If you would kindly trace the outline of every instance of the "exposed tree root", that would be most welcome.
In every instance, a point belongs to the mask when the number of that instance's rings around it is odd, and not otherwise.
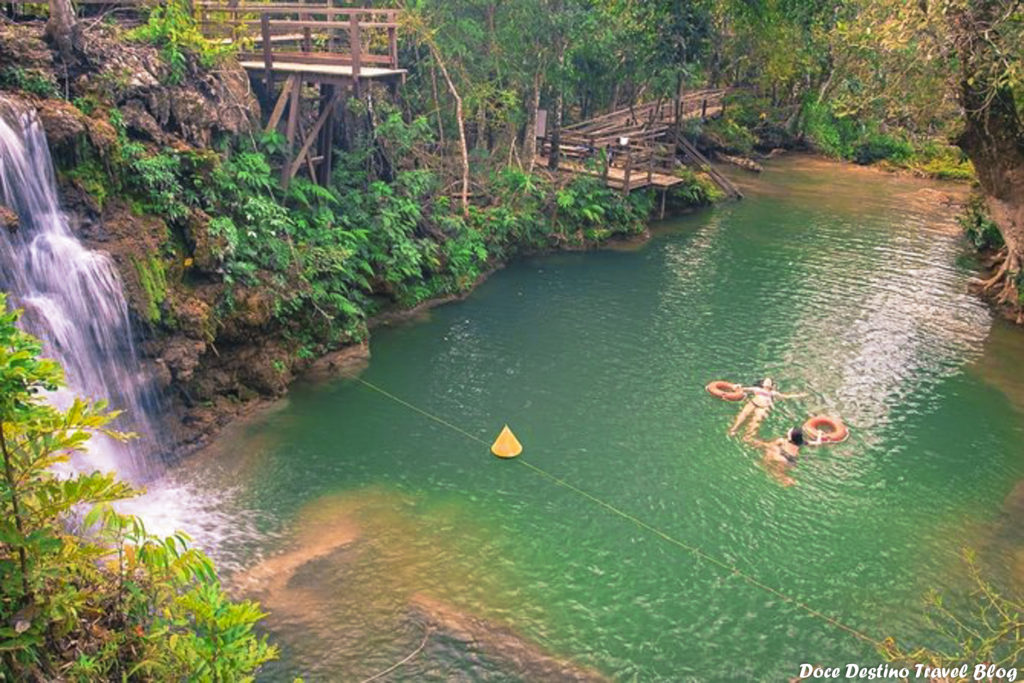
[[[1021,302],[1018,280],[1022,265],[1022,261],[1020,256],[1004,248],[990,262],[991,266],[997,269],[988,279],[971,278],[970,283],[977,288],[978,293],[993,302],[996,306],[1007,307],[1011,313],[1015,313],[1014,319],[1017,324],[1024,324],[1024,307]]]
[[[987,293],[994,287],[1004,280],[1008,269],[1009,263],[1008,253],[1006,249],[1002,249],[994,258],[990,263],[988,267],[994,267],[998,266],[996,273],[988,279],[983,280],[979,278],[971,278],[970,283],[979,287],[980,293]]]

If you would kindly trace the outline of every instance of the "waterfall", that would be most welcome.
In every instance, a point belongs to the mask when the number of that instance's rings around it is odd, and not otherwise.
[[[0,98],[0,203],[15,211],[21,221],[17,231],[0,230],[0,289],[7,292],[11,305],[24,309],[23,327],[44,341],[44,354],[60,362],[65,370],[68,388],[55,393],[52,399],[57,406],[66,407],[74,395],[107,400],[111,409],[125,411],[113,424],[114,428],[139,433],[140,438],[125,444],[100,435],[91,440],[86,464],[89,469],[115,470],[133,480],[146,480],[154,474],[150,454],[154,452],[154,419],[159,406],[154,389],[143,373],[134,344],[127,305],[116,268],[107,254],[85,248],[72,232],[58,202],[54,172],[45,133],[34,110]]]

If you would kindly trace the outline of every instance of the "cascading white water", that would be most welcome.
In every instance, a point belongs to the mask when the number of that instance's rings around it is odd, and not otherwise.
[[[88,466],[115,471],[134,480],[148,479],[154,472],[151,460],[154,430],[152,416],[157,408],[154,391],[143,374],[134,343],[120,277],[108,255],[85,248],[70,230],[67,216],[60,209],[47,139],[35,111],[0,97],[0,202],[18,214],[21,223],[14,233],[0,229],[0,289],[8,293],[10,304],[24,309],[24,328],[44,341],[44,353],[63,364],[69,388],[52,397],[57,405],[66,405],[73,394],[108,401],[112,409],[125,411],[113,426],[140,434],[140,438],[125,445],[100,436],[91,441]]]

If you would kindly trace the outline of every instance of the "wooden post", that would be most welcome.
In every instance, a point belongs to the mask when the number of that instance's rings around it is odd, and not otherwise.
[[[665,217],[666,203],[666,198],[668,187],[664,187],[662,193],[660,208],[660,214],[659,219],[663,221]]]
[[[273,62],[272,47],[270,37],[269,13],[261,13],[261,33],[263,44],[264,68],[264,77],[265,87],[269,97],[272,97],[273,89]]]
[[[276,129],[281,118],[293,87],[293,81],[299,77],[296,75],[289,75],[286,80],[281,93],[273,109],[264,132],[268,134]]]
[[[340,95],[336,92],[329,101],[327,110],[318,119],[306,138],[299,152],[290,162],[286,164],[283,170],[283,177],[286,181],[282,184],[287,188],[287,180],[295,175],[309,151],[311,146],[318,137],[323,126],[338,100]]]
[[[624,174],[623,193],[624,195],[628,195],[630,191],[630,180],[632,168],[632,149],[627,146],[626,151],[626,161]]]
[[[356,12],[351,12],[349,21],[350,41],[352,68],[352,79],[358,93],[358,79],[360,74],[361,62],[361,39],[358,15]]]
[[[706,120],[707,99],[703,97],[701,107],[701,118],[702,120]]]
[[[295,138],[298,123],[299,109],[301,105],[300,97],[302,81],[297,75],[292,88],[288,116],[286,135],[286,152],[285,156],[286,160],[283,166],[282,171],[281,184],[286,190],[290,180],[294,173],[291,169],[293,162],[293,154]]]
[[[653,175],[653,171],[655,159],[655,153],[653,147],[649,153],[649,161],[648,165],[647,182],[649,186],[652,181]]]
[[[398,69],[398,63],[397,30],[395,26],[390,26],[388,29],[389,53],[389,61],[391,69]],[[393,11],[388,13],[387,17],[388,23],[392,24],[396,23],[396,12]]]
[[[328,186],[332,174],[333,158],[334,116],[334,98],[335,86],[327,83],[321,85],[320,102],[320,116],[326,111],[328,117],[320,134],[320,138],[318,142],[318,149],[321,160],[318,170],[318,178],[320,185]]]
[[[312,52],[312,43],[311,38],[312,36],[311,29],[308,25],[303,28],[303,35],[302,48],[304,52]],[[300,13],[300,20],[308,21],[310,17],[308,13]]]

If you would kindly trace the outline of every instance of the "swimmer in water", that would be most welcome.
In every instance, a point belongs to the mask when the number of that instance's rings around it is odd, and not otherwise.
[[[791,486],[797,482],[788,476],[788,471],[796,465],[799,455],[800,447],[807,445],[819,445],[823,442],[821,436],[814,440],[809,442],[805,440],[802,428],[794,427],[788,431],[786,437],[782,437],[769,441],[751,440],[752,444],[764,452],[763,465],[783,486]]]
[[[766,378],[760,382],[760,386],[742,387],[742,391],[751,395],[728,431],[728,436],[734,436],[744,422],[749,418],[744,437],[745,441],[753,438],[762,422],[766,418],[776,399],[786,399],[803,397],[807,394],[786,394],[776,391],[773,379]]]

